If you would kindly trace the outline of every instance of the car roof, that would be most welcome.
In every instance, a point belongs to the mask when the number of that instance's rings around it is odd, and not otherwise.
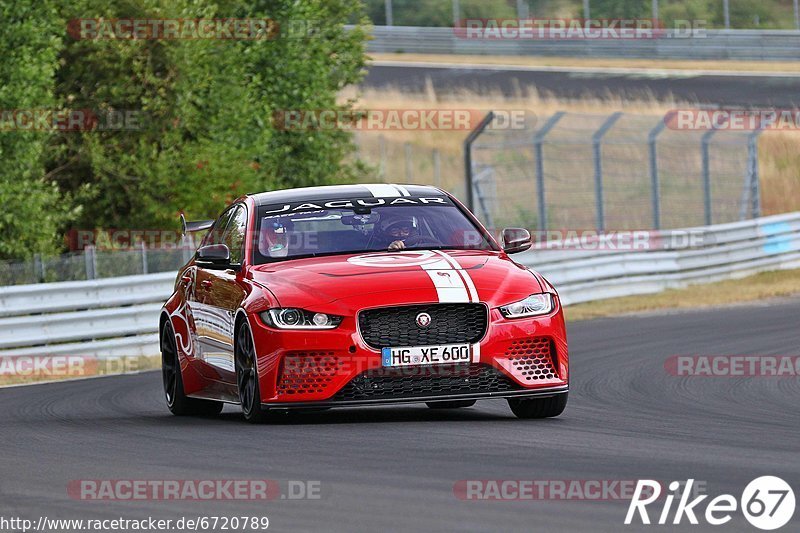
[[[361,198],[384,198],[410,196],[415,197],[447,197],[446,193],[436,187],[419,185],[398,185],[381,183],[379,184],[360,184],[323,186],[287,189],[258,193],[249,195],[255,202],[257,206],[271,205],[275,204]]]

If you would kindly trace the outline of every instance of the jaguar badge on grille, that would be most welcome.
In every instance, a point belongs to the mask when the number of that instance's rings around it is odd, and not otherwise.
[[[416,324],[421,328],[426,328],[430,325],[431,321],[431,317],[429,314],[422,312],[424,313],[419,313],[416,317]]]

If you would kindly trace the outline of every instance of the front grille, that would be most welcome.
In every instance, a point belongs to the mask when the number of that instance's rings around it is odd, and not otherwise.
[[[489,365],[466,365],[426,367],[380,368],[368,371],[356,377],[334,396],[334,401],[375,400],[405,399],[460,394],[515,391],[524,389]]]
[[[361,311],[358,318],[361,334],[365,342],[373,348],[436,345],[462,343],[476,343],[485,335],[488,320],[487,308],[482,304],[469,303],[465,304],[439,304],[417,305],[367,310]],[[427,313],[431,318],[430,326],[424,328],[417,325],[417,316],[421,313]]]

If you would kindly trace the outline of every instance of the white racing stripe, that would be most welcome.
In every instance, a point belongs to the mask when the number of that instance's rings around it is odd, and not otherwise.
[[[365,186],[370,192],[374,197],[378,198],[397,197],[401,197],[401,191],[396,187],[392,185],[388,184],[367,184],[363,186]]]
[[[476,303],[480,301],[475,285],[468,272],[452,257],[441,251],[436,250],[432,251],[440,256],[442,260],[421,266],[434,281],[440,303]],[[480,343],[471,344],[472,363],[480,363],[481,349]]]
[[[469,294],[469,299],[463,301],[475,303],[480,302],[478,295],[477,290],[472,279],[468,272],[460,265],[456,259],[441,251],[434,250],[434,253],[441,256],[448,265],[453,268],[452,273],[459,276],[459,278],[466,288]],[[471,344],[472,363],[480,363],[481,349],[480,343]]]
[[[457,272],[453,270],[451,264],[444,259],[421,265],[431,279],[437,292],[439,303],[466,303],[470,302],[470,296],[462,278]]]
[[[458,263],[456,259],[442,251],[436,250],[432,250],[438,255],[439,255],[445,259],[462,279],[462,281],[469,292],[470,301],[468,302],[476,303],[480,301],[478,295],[475,285],[468,272]]]
[[[410,192],[404,186],[392,184],[394,185],[391,185],[395,187],[400,191],[401,195],[406,197],[411,196]]]

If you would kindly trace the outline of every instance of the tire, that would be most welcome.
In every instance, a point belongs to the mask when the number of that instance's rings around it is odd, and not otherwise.
[[[261,407],[260,389],[257,370],[255,349],[253,343],[253,339],[248,325],[245,321],[238,328],[236,333],[235,350],[235,365],[238,391],[243,414],[246,421],[252,423],[260,423],[268,419],[268,412]]]
[[[568,397],[568,393],[562,393],[551,397],[526,399],[522,398],[509,398],[508,403],[513,413],[520,419],[539,419],[559,416],[564,410],[567,404]]]
[[[432,409],[447,409],[464,408],[473,406],[476,402],[476,400],[452,400],[448,401],[425,402],[427,406]]]
[[[171,324],[167,322],[162,329],[160,346],[162,355],[162,378],[167,405],[172,414],[179,416],[215,416],[221,413],[223,406],[222,402],[190,398],[185,395],[175,337]]]

